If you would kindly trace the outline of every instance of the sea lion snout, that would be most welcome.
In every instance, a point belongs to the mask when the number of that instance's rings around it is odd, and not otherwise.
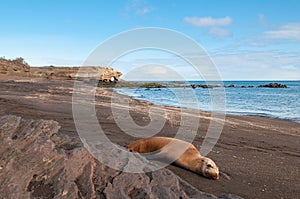
[[[219,173],[218,168],[211,168],[207,170],[206,173],[206,177],[216,180],[220,179],[219,178]]]
[[[214,172],[210,174],[211,178],[215,180],[218,180],[219,178],[219,172]]]
[[[205,177],[210,178],[216,180],[220,179],[219,178],[219,170],[215,163],[210,159],[208,158],[204,158],[201,160],[202,164],[202,173]]]

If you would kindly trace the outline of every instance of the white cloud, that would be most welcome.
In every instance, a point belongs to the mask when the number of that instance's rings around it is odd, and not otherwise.
[[[299,73],[299,69],[298,69],[293,65],[284,65],[280,67],[282,68],[282,69],[290,71],[296,71],[297,72],[298,71]]]
[[[136,10],[136,14],[142,15],[146,14],[150,12],[150,8],[144,7],[146,8],[138,9]]]
[[[288,24],[280,26],[279,29],[275,30],[269,31],[264,32],[264,36],[268,38],[275,39],[283,39],[296,40],[300,40],[300,23],[290,23],[292,24]]]
[[[199,27],[204,27],[221,26],[226,26],[230,25],[232,21],[231,17],[227,16],[223,18],[222,18],[202,17],[204,18],[194,17],[186,17],[185,16],[184,21],[194,26]]]
[[[225,29],[216,27],[214,27],[210,29],[209,33],[213,35],[220,36],[230,36],[232,33],[229,31]]]
[[[147,74],[158,75],[167,75],[169,72],[167,68],[162,66],[153,65],[149,65],[149,67],[144,70]]]
[[[159,81],[168,80],[184,80],[181,73],[176,70],[178,68],[173,68],[169,66],[158,65],[156,64],[150,64],[148,65],[144,65],[136,67],[131,70],[125,72],[122,78],[128,81],[132,81],[141,80],[146,81],[161,80]]]
[[[299,79],[300,75],[300,53],[292,53],[290,54],[285,52],[263,51],[253,52],[245,52],[230,54],[221,54],[212,56],[213,61],[215,62],[221,73],[224,79],[259,79],[263,80],[272,79]]]
[[[208,34],[218,36],[229,36],[233,34],[229,31],[223,28],[220,28],[220,26],[227,26],[231,24],[232,22],[232,21],[231,17],[227,16],[223,18],[213,18],[209,16],[210,17],[201,17],[203,18],[197,17],[185,17],[184,20],[187,23],[192,25],[193,26],[203,28],[208,27],[209,29]]]
[[[153,11],[153,9],[148,3],[146,0],[130,0],[127,4],[125,8],[125,13],[124,13],[126,16],[131,14],[132,13],[136,14],[137,15],[144,15]]]
[[[259,14],[258,18],[259,16],[259,23],[264,26],[269,26],[270,25],[267,20],[264,14]]]
[[[286,80],[299,79],[300,75],[300,52],[288,52],[266,51],[242,51],[230,53],[225,50],[226,53],[222,52],[211,54],[211,59],[216,65],[221,76],[225,80]],[[124,74],[122,78],[129,80],[172,80],[201,79],[201,76],[198,71],[194,67],[177,57],[154,58],[140,57],[137,59],[119,60],[110,66],[120,71]],[[214,73],[206,68],[207,65],[204,58],[199,65],[201,74],[205,74],[206,77],[213,77]],[[150,63],[157,63],[155,64],[148,64]]]

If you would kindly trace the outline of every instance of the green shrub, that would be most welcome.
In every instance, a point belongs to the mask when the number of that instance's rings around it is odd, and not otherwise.
[[[159,83],[145,83],[143,84],[139,87],[148,88],[161,88],[166,87]]]

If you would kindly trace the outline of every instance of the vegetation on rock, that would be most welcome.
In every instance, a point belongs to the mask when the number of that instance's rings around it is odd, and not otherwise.
[[[140,86],[140,87],[147,88],[164,88],[165,86],[160,83],[157,83],[153,82],[151,83],[145,83]]]

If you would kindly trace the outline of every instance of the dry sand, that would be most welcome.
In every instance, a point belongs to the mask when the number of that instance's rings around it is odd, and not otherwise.
[[[264,117],[226,115],[226,121],[220,139],[208,156],[216,162],[222,173],[220,180],[216,181],[207,179],[191,172],[171,165],[166,167],[200,190],[217,195],[224,193],[236,194],[246,198],[298,198],[300,194],[300,123]],[[10,114],[21,116],[28,119],[48,119],[58,121],[62,127],[59,132],[79,139],[75,127],[72,114],[72,95],[73,81],[34,79],[20,79],[13,77],[0,76],[0,116]],[[111,112],[111,98],[112,90],[99,88],[96,97],[96,104],[97,117],[102,128],[111,141],[123,146],[137,139],[132,137],[125,133],[116,125]],[[148,111],[152,103],[130,99],[130,115],[138,125],[148,125],[149,119]],[[180,114],[180,108],[159,106],[162,109],[166,109],[172,117],[168,117],[168,121],[158,135],[163,136],[173,136],[177,131],[179,123],[178,118]],[[190,109],[191,117],[200,117],[198,133],[194,141],[195,147],[200,148],[210,120],[210,114]],[[118,110],[125,107],[114,105]],[[127,97],[120,95],[121,99]]]

